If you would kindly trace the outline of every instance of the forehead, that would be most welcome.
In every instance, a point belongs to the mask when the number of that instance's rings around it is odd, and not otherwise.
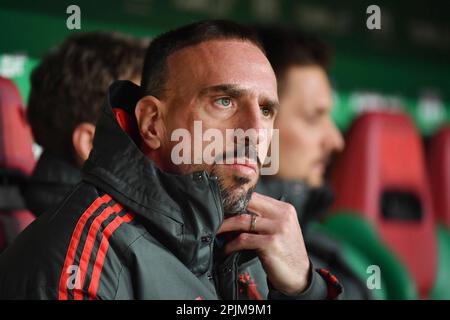
[[[257,93],[263,93],[272,97],[276,98],[276,79],[272,67],[265,56],[260,49],[250,42],[237,40],[211,40],[179,50],[170,56],[167,61],[168,68],[167,89],[171,90],[196,92],[206,87],[223,84],[234,84]]]
[[[322,93],[327,93],[327,91],[331,91],[331,87],[326,72],[319,66],[313,65],[308,66],[294,66],[290,68],[286,74],[285,79],[287,87],[292,93],[307,94],[316,95],[318,91],[322,91]]]
[[[310,66],[294,66],[289,69],[285,77],[284,93],[283,95],[295,100],[301,101],[303,106],[310,106],[331,107],[332,103],[332,89],[327,75],[323,68],[312,65]]]

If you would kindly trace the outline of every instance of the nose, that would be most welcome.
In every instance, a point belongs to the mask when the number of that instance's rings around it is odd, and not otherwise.
[[[252,102],[248,102],[247,106],[245,107],[246,113],[245,111],[245,116],[242,122],[243,127],[247,129],[259,129],[263,128],[261,111],[260,108],[259,103],[256,101],[250,101]]]
[[[258,161],[262,164],[267,156],[268,148],[272,137],[273,121],[268,121],[262,115],[258,101],[249,99],[247,102],[242,104],[236,118],[235,129],[242,130],[241,133],[236,132],[233,143],[236,146],[245,146],[249,148],[250,154],[248,155],[250,159],[254,159],[257,157]]]
[[[249,132],[252,139],[254,139],[254,143],[257,145],[262,142],[265,137],[265,129],[269,129],[266,124],[263,120],[260,108],[259,103],[255,101],[250,102],[244,107],[245,111],[240,115],[239,124],[239,128]]]
[[[336,126],[332,120],[331,119],[330,124],[331,124],[330,133],[332,144],[332,150],[336,152],[340,152],[344,149],[345,145],[345,142],[343,137],[340,131]]]
[[[330,118],[327,133],[325,136],[325,145],[326,145],[329,152],[338,152],[342,151],[345,145],[345,143],[343,137],[341,133],[332,120]]]

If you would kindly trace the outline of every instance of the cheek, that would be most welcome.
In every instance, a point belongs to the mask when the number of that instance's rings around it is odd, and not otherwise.
[[[289,120],[280,125],[280,145],[282,149],[289,153],[303,153],[304,149],[306,149],[308,145],[308,133],[301,121],[295,120]]]
[[[269,149],[271,145],[277,143],[275,144],[279,145],[279,141],[280,139],[278,130],[274,130],[273,123],[269,126],[264,128],[259,132],[258,133],[259,139],[259,143],[257,147],[257,154],[262,164],[263,163],[264,163],[265,158],[267,157],[269,153]]]

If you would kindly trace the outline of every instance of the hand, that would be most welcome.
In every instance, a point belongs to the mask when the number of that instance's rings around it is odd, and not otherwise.
[[[287,295],[295,295],[304,291],[308,285],[310,264],[302,235],[295,208],[289,204],[254,192],[248,206],[248,211],[257,215],[254,231],[250,231],[252,215],[244,214],[225,219],[218,233],[237,231],[243,232],[238,237],[226,244],[225,249],[226,254],[242,250],[252,250],[256,251],[272,286],[279,291]]]

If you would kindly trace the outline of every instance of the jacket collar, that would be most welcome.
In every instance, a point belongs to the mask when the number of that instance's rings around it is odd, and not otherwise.
[[[122,108],[134,118],[134,107],[141,96],[139,87],[128,81],[116,81],[110,88],[103,108],[103,112],[97,124],[92,151],[82,170],[83,179],[109,194],[114,198],[136,214],[142,223],[152,235],[172,252],[195,273],[202,273],[211,267],[212,240],[223,220],[223,212],[217,180],[205,172],[197,172],[187,175],[179,175],[162,172],[155,164],[142,153],[134,141],[120,127],[111,108]]]
[[[41,155],[33,172],[31,177],[23,187],[22,191],[28,208],[37,216],[49,211],[53,211],[69,192],[73,189],[75,185],[81,181],[81,176],[80,169],[72,165],[68,162],[46,151],[44,151]]]
[[[81,176],[80,169],[76,167],[68,162],[52,154],[47,151],[43,151],[43,152],[40,156],[35,168],[33,171],[31,178],[32,181],[38,183],[46,183],[68,185],[74,186],[81,181]]]

